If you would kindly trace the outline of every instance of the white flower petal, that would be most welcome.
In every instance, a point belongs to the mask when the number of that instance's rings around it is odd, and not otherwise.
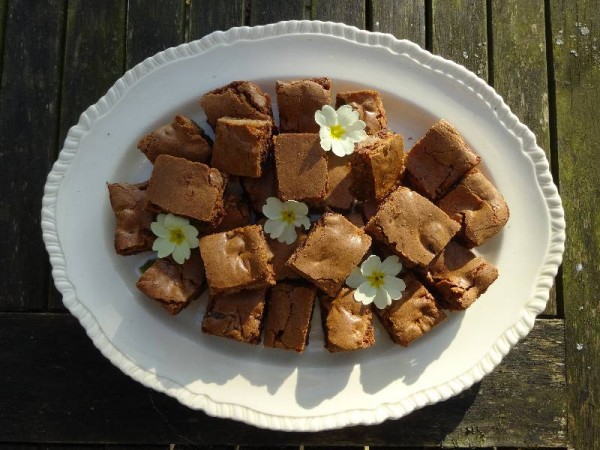
[[[281,216],[281,212],[283,208],[283,204],[278,198],[274,197],[268,197],[266,203],[262,209],[263,214],[269,219],[279,219]]]
[[[292,225],[285,225],[285,226],[281,234],[277,239],[281,242],[288,244],[288,245],[293,243],[296,239],[297,238],[297,234],[294,226]]]
[[[364,281],[354,292],[354,299],[366,305],[371,304],[377,293],[377,289],[373,287],[370,283]]]
[[[298,227],[299,226],[303,226],[305,230],[308,230],[309,229],[311,225],[310,220],[307,216],[302,216],[304,217],[296,218],[296,219],[294,223],[294,226]]]
[[[362,283],[366,282],[365,278],[362,274],[360,268],[357,267],[353,269],[353,270],[346,280],[346,284],[350,287],[354,289],[358,288]]]
[[[194,226],[188,224],[183,227],[182,226],[182,230],[186,240],[189,244],[190,243],[194,241],[197,241],[198,231]]]
[[[361,271],[362,275],[366,277],[371,275],[375,271],[380,271],[381,259],[376,255],[371,255],[361,264]]]
[[[359,116],[358,112],[354,110],[350,105],[342,105],[337,111],[337,119],[339,124],[345,128],[346,128],[358,120]]]
[[[387,290],[383,288],[378,288],[380,289],[376,289],[376,294],[373,301],[376,307],[380,308],[378,309],[383,309],[387,307],[387,306],[391,304],[391,299],[390,295]]]
[[[368,136],[366,132],[363,130],[350,130],[346,135],[347,140],[351,141],[355,143],[364,141]]]
[[[331,150],[332,146],[333,140],[330,133],[329,128],[321,128],[320,132],[319,133],[320,139],[320,143],[323,150],[327,151]]]
[[[385,275],[384,280],[383,287],[388,293],[392,300],[397,300],[401,298],[402,294],[406,287],[405,283],[402,279],[389,275]]]
[[[181,228],[184,226],[189,224],[189,220],[169,213],[165,218],[164,222],[164,226],[167,228],[171,229],[176,228]]]
[[[297,201],[292,200],[288,200],[283,204],[284,208],[285,209],[292,212],[297,216],[306,216],[308,213],[308,207],[305,203]]]
[[[159,237],[154,241],[152,249],[158,252],[158,257],[163,258],[171,254],[175,248],[175,244],[168,239]]]
[[[332,139],[331,142],[331,149],[334,154],[340,157],[344,157],[348,154],[345,145],[345,141],[337,139]]]
[[[158,223],[164,226],[164,221],[166,217],[166,214],[158,214],[156,220]]]
[[[174,249],[172,255],[173,259],[179,264],[183,264],[190,256],[190,252],[189,245],[188,247],[184,241],[181,245],[177,245]]]
[[[394,276],[398,275],[402,269],[402,265],[399,261],[399,257],[395,255],[389,256],[381,263],[380,269],[384,274]]]
[[[279,220],[273,219],[268,219],[265,223],[263,228],[265,233],[269,234],[271,238],[275,239],[280,237],[283,232],[286,225],[285,223]]]
[[[338,118],[335,109],[329,105],[324,105],[321,110],[315,113],[315,120],[320,126],[325,127],[329,127],[338,123]]]
[[[158,222],[152,222],[151,225],[151,229],[154,234],[159,237],[167,238],[170,236],[170,232],[164,225],[157,221]]]

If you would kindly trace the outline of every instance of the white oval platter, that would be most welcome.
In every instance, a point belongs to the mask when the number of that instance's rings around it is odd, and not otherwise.
[[[183,404],[215,416],[234,419],[269,429],[314,431],[358,424],[375,424],[456,395],[492,371],[517,341],[528,334],[537,315],[543,311],[564,250],[564,213],[544,155],[533,135],[485,82],[461,66],[387,34],[372,33],[342,24],[293,20],[266,26],[236,28],[161,52],[131,69],[94,105],[88,108],[70,131],[45,186],[42,215],[43,236],[51,260],[53,277],[68,309],[77,317],[98,349],[123,372],[147,386],[177,398]],[[274,82],[279,79],[325,76],[332,78],[334,91],[365,86],[381,91],[392,129],[403,134],[407,149],[440,117],[450,121],[482,157],[482,169],[504,195],[512,212],[506,229],[477,251],[500,269],[500,277],[467,312],[452,314],[443,325],[405,349],[393,344],[378,325],[376,332],[377,344],[374,348],[349,354],[330,354],[324,350],[319,314],[315,312],[308,350],[302,355],[241,344],[201,334],[200,325],[206,304],[205,295],[176,317],[170,317],[136,290],[137,269],[151,254],[124,257],[116,255],[113,248],[114,220],[108,198],[106,182],[139,182],[149,177],[150,165],[135,147],[139,138],[179,113],[187,114],[206,127],[205,118],[197,102],[201,94],[235,80],[253,80],[274,97]]]

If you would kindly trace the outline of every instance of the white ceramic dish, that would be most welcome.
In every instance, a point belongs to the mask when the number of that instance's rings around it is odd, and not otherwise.
[[[184,404],[215,416],[231,418],[266,428],[303,431],[312,431],[358,424],[372,424],[406,415],[416,408],[446,399],[471,386],[492,370],[516,342],[530,331],[538,314],[544,310],[553,278],[561,261],[565,237],[563,211],[542,150],[536,144],[534,135],[515,117],[492,88],[463,67],[426,52],[412,42],[396,40],[392,35],[365,32],[342,24],[302,21],[216,32],[203,39],[158,53],[124,74],[100,101],[83,112],[78,124],[71,129],[46,184],[42,214],[43,235],[53,268],[54,279],[68,309],[77,317],[101,352],[125,373],[145,385],[174,397]],[[336,91],[351,87],[371,87],[382,92],[392,129],[402,133],[409,148],[439,116],[450,120],[482,157],[484,171],[504,195],[512,211],[509,223],[501,233],[478,251],[500,268],[500,278],[466,313],[452,314],[448,321],[405,350],[393,344],[379,327],[375,348],[349,354],[330,354],[324,350],[319,315],[315,314],[308,351],[302,355],[240,344],[201,334],[200,325],[206,301],[205,297],[176,317],[171,317],[136,291],[137,267],[150,256],[120,257],[113,251],[113,220],[105,182],[145,180],[151,167],[135,146],[140,137],[181,112],[205,124],[203,114],[196,101],[203,93],[236,79],[254,80],[273,95],[274,80],[329,75]]]

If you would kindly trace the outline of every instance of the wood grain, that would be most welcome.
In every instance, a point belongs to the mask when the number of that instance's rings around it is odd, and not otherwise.
[[[552,0],[550,4],[553,60],[555,73],[558,164],[560,189],[566,215],[567,229],[567,241],[563,264],[563,289],[565,317],[569,436],[571,445],[577,449],[599,449],[600,445],[600,312],[599,304],[600,280],[600,163],[600,142],[598,106],[600,102],[600,0],[574,1]]]
[[[313,0],[311,18],[315,20],[338,22],[342,22],[348,25],[355,26],[362,29],[366,28],[366,2],[363,0]]]
[[[126,64],[126,69],[130,68],[144,59],[170,47],[178,45],[184,41],[184,2],[180,0],[129,0],[128,6],[127,17]]]
[[[518,0],[493,0],[491,4],[492,30],[493,42],[492,55],[493,67],[490,68],[495,88],[515,114],[535,133],[539,146],[545,150],[550,162],[549,104],[548,99],[548,77],[546,59],[544,0],[533,0],[525,2]],[[557,312],[556,293],[553,288],[544,315],[555,316]]]
[[[487,37],[487,27],[486,4],[485,0],[432,0],[432,49],[434,53],[459,63],[486,80],[488,76]]]
[[[565,445],[564,393],[564,345],[562,320],[540,320],[529,337],[515,347],[496,370],[479,384],[446,402],[422,409],[400,420],[387,421],[378,426],[361,426],[317,433],[289,433],[264,430],[232,421],[212,418],[182,406],[175,400],[146,388],[130,379],[109,363],[94,347],[74,318],[63,314],[27,314],[5,313],[0,315],[0,358],[5,368],[0,375],[0,441],[16,441],[26,434],[31,442],[124,442],[142,444],[176,443],[190,445],[388,445],[417,446],[517,446],[528,447]]]
[[[373,0],[367,4],[371,7],[370,13],[371,21],[369,26],[372,31],[376,31],[393,34],[397,39],[407,39],[412,41],[425,48],[426,42],[425,0]]]
[[[56,150],[60,83],[60,67],[62,59],[61,39],[64,25],[64,0],[37,2],[14,0],[9,3],[6,13],[5,35],[9,38],[5,42],[2,65],[3,69],[0,86],[0,167],[4,175],[0,179],[0,227],[3,231],[0,235],[0,272],[4,274],[0,279],[0,310],[34,310],[46,307],[49,281],[48,257],[43,245],[40,228],[41,201],[45,182]]]
[[[79,117],[87,107],[97,102],[125,71],[125,46],[126,2],[118,0],[108,0],[100,2],[88,0],[72,0],[68,2],[60,117],[59,147],[61,148],[69,128],[77,123]],[[65,310],[60,293],[52,285],[49,302],[51,310]]]
[[[189,27],[190,31],[186,39],[191,40],[199,39],[207,34],[217,30],[225,31],[232,27],[244,25],[245,11],[245,0],[229,0],[225,1],[219,0],[188,0],[190,9],[189,13],[190,19]]]
[[[279,22],[285,20],[295,20],[310,19],[310,1],[302,0],[288,0],[284,1],[276,0],[252,0],[250,10],[250,20],[249,25],[253,26]]]

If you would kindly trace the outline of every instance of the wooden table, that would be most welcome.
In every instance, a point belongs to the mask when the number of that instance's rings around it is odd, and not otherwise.
[[[307,446],[492,447],[600,449],[600,316],[599,312],[600,208],[600,0],[280,0],[0,0],[0,43],[1,59],[0,124],[0,286],[0,436],[1,448],[39,448],[49,444],[78,443],[77,448],[123,448],[124,444],[143,444],[143,448],[164,448],[173,443],[189,448],[196,446]],[[67,313],[52,282],[40,230],[40,213],[43,184],[68,130],[85,108],[96,101],[126,70],[159,50],[229,27],[307,18],[342,22],[412,40],[431,51],[461,63],[493,85],[519,117],[536,133],[540,144],[547,152],[555,182],[559,185],[567,217],[568,237],[564,263],[547,309],[527,339],[519,343],[500,366],[480,383],[449,401],[419,410],[405,418],[370,427],[356,427],[320,433],[286,433],[261,430],[187,409],[168,397],[147,389],[129,379],[100,355],[75,319]]]

